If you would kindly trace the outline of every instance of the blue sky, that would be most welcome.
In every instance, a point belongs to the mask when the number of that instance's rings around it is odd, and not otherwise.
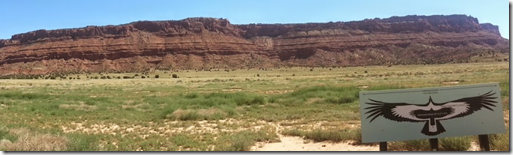
[[[503,0],[428,0],[424,1],[416,0],[1,0],[0,5],[0,39],[9,39],[12,35],[40,29],[50,30],[55,29],[84,27],[90,25],[117,25],[142,20],[178,20],[190,17],[204,17],[227,18],[232,24],[265,23],[296,23],[342,21],[353,21],[374,18],[385,18],[393,16],[418,15],[434,15],[465,14],[478,18],[480,23],[488,22],[499,26],[502,37],[509,38],[509,1]]]

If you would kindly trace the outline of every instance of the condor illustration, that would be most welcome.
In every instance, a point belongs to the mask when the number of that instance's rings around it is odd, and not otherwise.
[[[493,111],[491,107],[495,107],[496,101],[492,100],[498,98],[492,96],[496,93],[489,92],[479,96],[463,98],[443,103],[435,103],[430,95],[428,103],[422,105],[418,105],[406,103],[388,103],[371,99],[369,97],[370,102],[365,103],[373,106],[367,107],[368,111],[364,114],[369,114],[366,119],[371,118],[370,122],[380,116],[382,116],[387,119],[399,122],[426,122],[421,132],[422,133],[429,136],[434,136],[446,131],[440,122],[440,121],[467,116],[472,114],[477,111],[481,110],[483,108]]]

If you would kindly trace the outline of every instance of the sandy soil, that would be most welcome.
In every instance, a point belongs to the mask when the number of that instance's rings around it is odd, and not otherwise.
[[[351,142],[332,143],[324,142],[319,142],[315,143],[306,141],[299,137],[295,137],[285,136],[279,135],[281,142],[273,143],[258,143],[250,149],[253,151],[379,151],[379,145],[371,146],[367,146],[363,145],[359,146],[350,144]]]
[[[315,143],[306,141],[299,137],[288,137],[280,136],[281,142],[273,143],[259,143],[251,148],[252,151],[379,151],[379,146],[377,145],[372,146],[368,145],[351,145],[351,142],[332,143],[322,142]],[[471,147],[468,151],[479,151],[479,146],[476,142],[472,142]]]

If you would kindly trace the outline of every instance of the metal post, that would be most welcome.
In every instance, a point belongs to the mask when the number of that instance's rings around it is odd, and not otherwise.
[[[488,151],[490,151],[489,140],[488,135],[484,134],[486,135],[481,135],[477,136],[479,137],[479,143],[481,150]]]
[[[431,147],[431,151],[438,151],[439,150],[438,145],[438,138],[431,138],[433,139],[429,139],[430,147]]]
[[[379,146],[379,150],[382,151],[387,151],[387,142],[380,142]]]

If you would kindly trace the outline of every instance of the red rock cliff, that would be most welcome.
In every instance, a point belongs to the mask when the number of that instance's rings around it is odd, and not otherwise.
[[[285,66],[337,66],[434,63],[463,62],[468,61],[470,57],[484,51],[509,53],[509,41],[501,37],[497,26],[490,24],[480,24],[476,18],[463,15],[456,15],[440,16],[416,16],[394,17],[383,19],[367,19],[362,21],[296,24],[263,24],[233,25],[226,19],[202,18],[190,18],[178,21],[142,21],[116,26],[91,26],[74,29],[50,30],[39,30],[15,35],[9,40],[0,40],[0,74],[42,74],[56,72],[140,71],[153,68],[166,69],[172,68],[177,69],[242,68]]]

